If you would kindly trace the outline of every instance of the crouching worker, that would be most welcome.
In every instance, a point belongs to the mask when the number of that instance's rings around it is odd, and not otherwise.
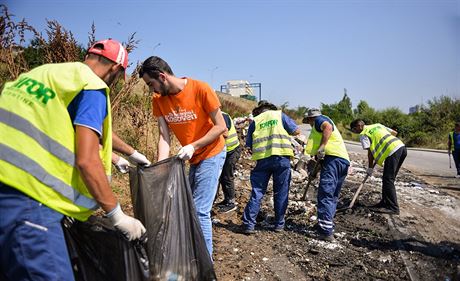
[[[108,177],[111,173],[112,136],[109,86],[125,73],[128,62],[127,51],[119,42],[110,39],[97,42],[89,49],[83,63],[77,62],[43,65],[20,75],[16,81],[6,83],[0,98],[0,280],[74,280],[61,223],[64,214],[84,222],[99,206],[103,209],[114,226],[130,240],[138,238],[146,231],[141,222],[123,213],[117,200],[109,185]],[[99,147],[100,139],[102,143],[101,155]]]
[[[373,172],[374,163],[384,167],[382,179],[382,198],[380,202],[370,207],[375,212],[399,215],[399,207],[394,183],[399,170],[407,155],[407,151],[403,142],[396,137],[397,132],[383,125],[378,123],[366,126],[363,120],[357,119],[350,123],[350,129],[355,133],[360,135],[360,139],[363,149],[368,150],[368,164],[367,175],[371,176]]]
[[[311,125],[312,129],[304,153],[317,156],[317,160],[322,162],[317,198],[317,215],[318,219],[317,230],[318,238],[330,242],[334,241],[334,224],[333,219],[335,215],[338,200],[342,185],[347,175],[349,165],[350,165],[348,153],[340,133],[333,122],[329,117],[322,115],[319,109],[309,109],[302,123],[307,123]]]
[[[250,178],[252,189],[251,196],[245,208],[243,216],[243,225],[241,231],[245,234],[252,234],[255,232],[256,218],[260,209],[261,201],[267,190],[268,183],[271,176],[273,176],[273,194],[275,217],[274,226],[273,230],[278,232],[283,230],[285,222],[284,218],[288,203],[288,196],[291,178],[290,157],[293,156],[293,149],[291,145],[290,135],[296,135],[300,133],[297,124],[274,105],[265,101],[260,101],[258,106],[253,110],[254,120],[249,127],[246,142],[246,146],[250,148],[252,153],[252,159],[257,161],[255,168],[251,172]]]

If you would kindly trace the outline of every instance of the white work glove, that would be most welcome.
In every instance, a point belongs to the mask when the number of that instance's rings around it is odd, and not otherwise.
[[[367,176],[369,176],[370,177],[373,173],[374,169],[372,168],[367,168],[366,172]]]
[[[128,172],[129,171],[129,167],[130,163],[125,159],[123,157],[119,157],[119,160],[114,165],[118,171],[124,174]]]
[[[140,153],[136,150],[135,150],[133,154],[129,155],[129,160],[134,163],[146,166],[149,166],[151,163],[144,155]]]
[[[324,146],[320,146],[317,151],[317,156],[318,160],[323,160],[325,156],[325,150]]]
[[[180,159],[185,160],[187,160],[191,159],[195,151],[194,146],[190,144],[185,146],[180,149],[177,155]]]
[[[115,228],[118,230],[130,241],[140,238],[146,231],[146,230],[142,223],[138,220],[128,215],[124,214],[119,204],[115,208],[106,215],[110,220]]]

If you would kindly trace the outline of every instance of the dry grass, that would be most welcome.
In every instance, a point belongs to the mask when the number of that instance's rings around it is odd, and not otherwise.
[[[248,100],[241,98],[235,97],[219,92],[217,92],[218,97],[222,105],[222,110],[228,113],[230,116],[235,117],[246,116],[252,112],[253,108],[255,108],[257,104],[257,102]]]
[[[79,61],[83,58],[84,50],[75,39],[71,31],[67,30],[56,21],[47,19],[47,27],[45,31],[45,37],[33,27],[28,24],[25,19],[16,22],[14,16],[9,13],[6,5],[0,5],[2,15],[0,21],[0,87],[6,82],[16,79],[23,72],[29,71],[30,66],[24,51],[29,47],[36,54],[36,64],[57,63],[64,62]],[[116,84],[111,88],[113,130],[126,142],[145,155],[150,160],[155,163],[157,156],[156,148],[159,136],[156,118],[153,117],[151,109],[151,97],[146,86],[137,76],[137,69],[130,75],[127,81]],[[255,102],[229,96],[222,93],[218,95],[222,105],[222,109],[235,117],[249,114],[255,106]],[[114,171],[112,186],[125,210],[132,214],[128,176]],[[134,38],[134,32],[124,44],[129,54],[140,42]],[[93,22],[89,33],[87,48],[96,41],[96,28]],[[171,155],[175,154],[180,146],[177,140],[173,135],[171,146]],[[33,44],[26,44],[26,33],[31,33]]]

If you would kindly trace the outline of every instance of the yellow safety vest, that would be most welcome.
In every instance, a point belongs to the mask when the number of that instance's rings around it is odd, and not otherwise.
[[[451,142],[451,151],[454,151],[455,149],[455,145],[453,136],[454,132],[455,131],[451,131],[449,134]]]
[[[282,122],[282,112],[280,111],[269,110],[262,113],[254,118],[255,126],[255,131],[253,132],[252,155],[252,160],[257,160],[267,158],[273,155],[286,156],[293,156],[293,150],[288,132],[284,128]]]
[[[228,136],[226,139],[226,151],[229,152],[230,152],[237,148],[240,144],[236,130],[232,119],[228,113],[222,112],[222,114],[224,114],[229,117],[231,125],[231,126],[228,132]]]
[[[384,161],[395,148],[400,145],[404,145],[404,143],[396,137],[392,135],[388,131],[386,127],[381,124],[377,123],[372,125],[365,125],[360,135],[365,135],[369,137],[371,141],[370,150],[374,158],[374,160],[378,165],[383,166]]]
[[[54,210],[82,221],[86,220],[98,206],[85,185],[75,165],[75,131],[67,107],[77,94],[84,90],[95,90],[104,89],[107,96],[107,107],[108,113],[103,125],[101,158],[108,177],[111,173],[111,162],[112,140],[111,115],[109,95],[109,87],[86,65],[79,62],[71,63],[49,64],[38,67],[26,73],[21,74],[15,81],[6,83],[0,98],[0,181],[17,189]]]
[[[323,116],[328,118],[333,126],[333,130],[331,135],[325,147],[325,154],[332,156],[340,157],[349,161],[349,156],[345,144],[339,131],[331,119],[324,115]],[[317,151],[320,146],[322,138],[322,133],[317,131],[313,124],[310,135],[305,148],[304,153],[310,155],[316,155]]]

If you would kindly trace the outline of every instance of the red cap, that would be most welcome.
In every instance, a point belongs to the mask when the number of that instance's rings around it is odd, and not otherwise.
[[[115,40],[111,39],[101,40],[96,42],[88,49],[88,53],[92,53],[95,54],[100,55],[114,62],[119,64],[126,70],[128,63],[128,54],[126,50],[122,45],[122,44]]]

